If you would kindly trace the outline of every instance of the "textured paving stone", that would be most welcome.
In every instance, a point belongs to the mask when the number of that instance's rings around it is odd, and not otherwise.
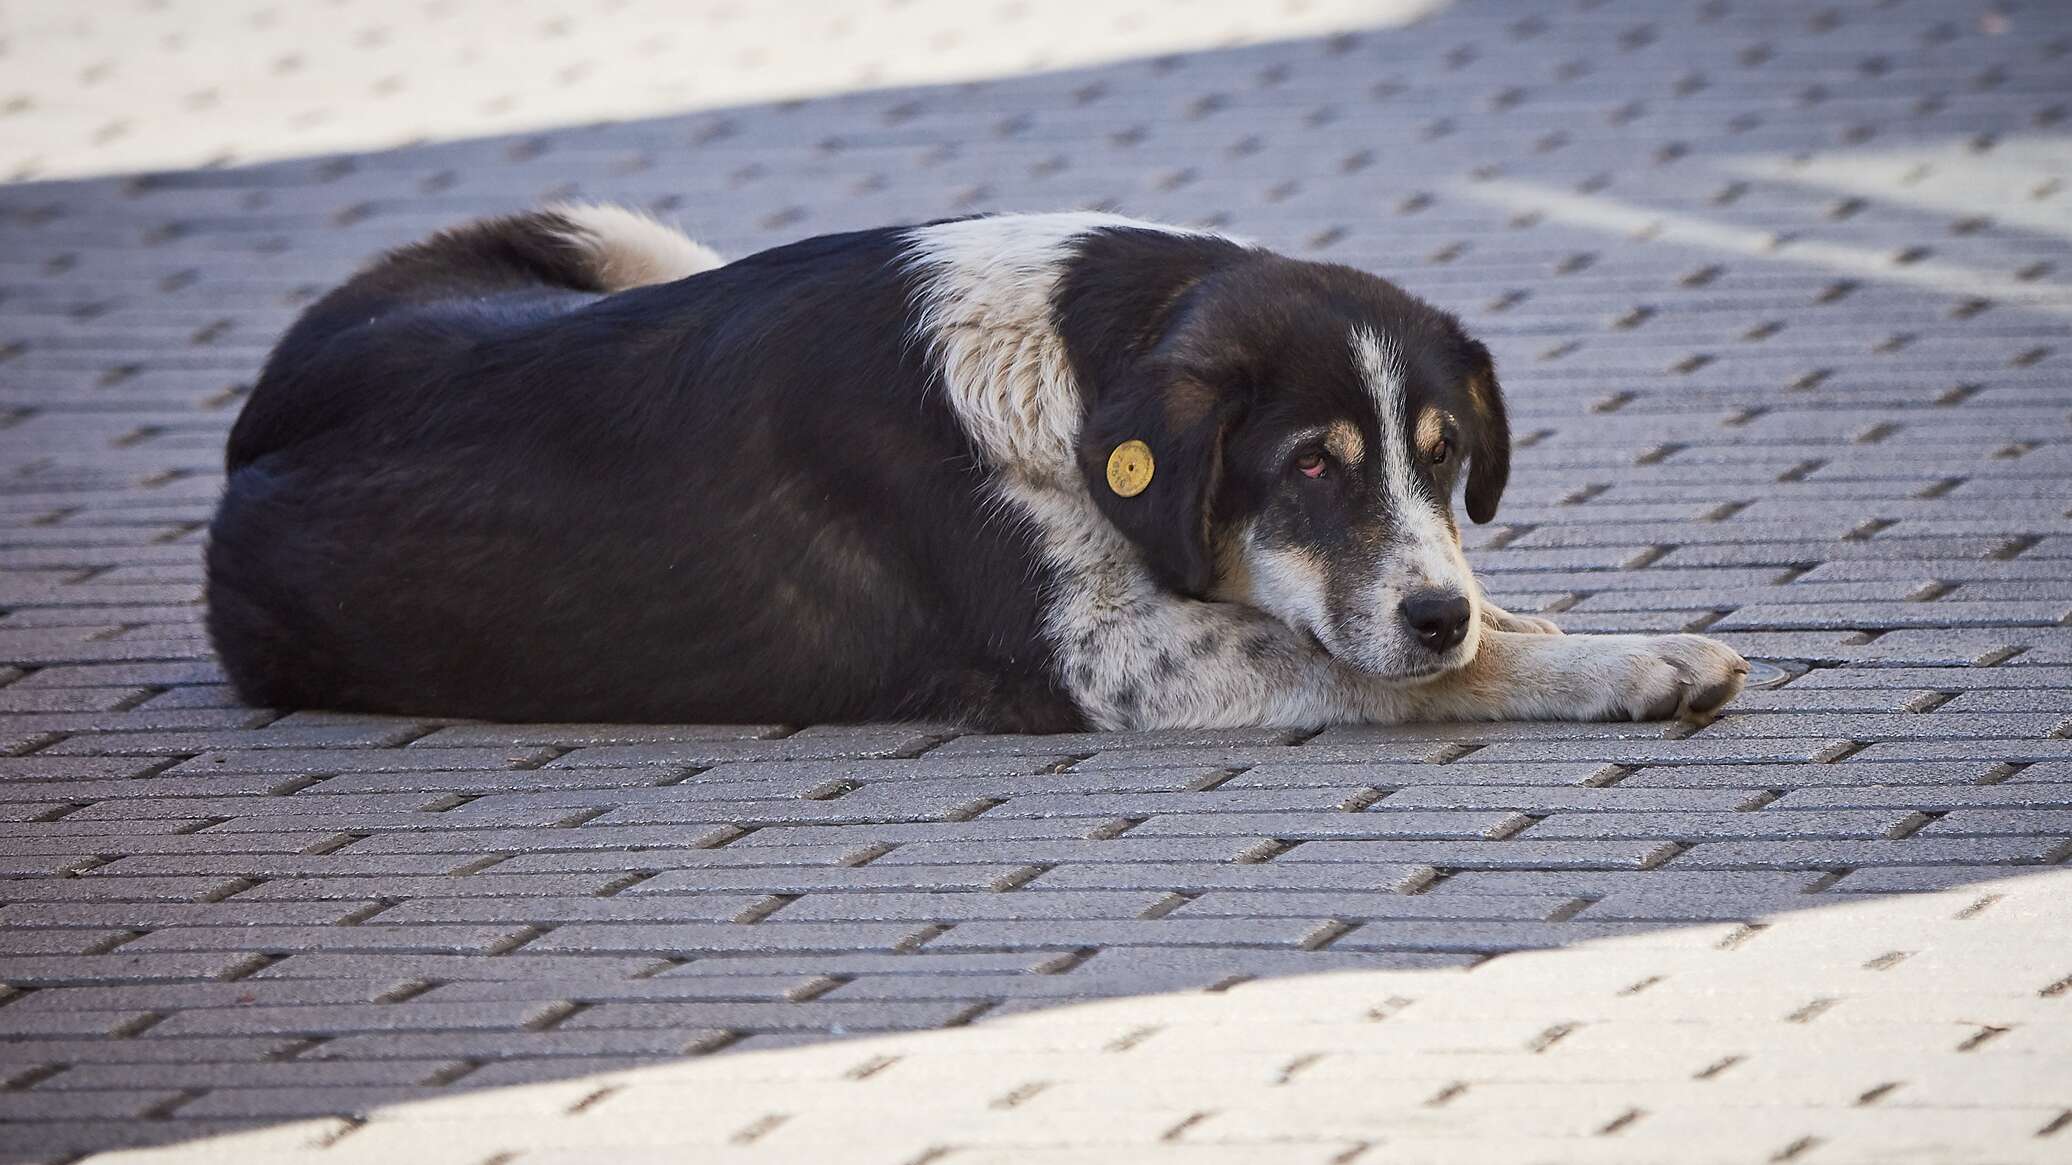
[[[813,13],[758,6],[358,1],[247,13],[181,1],[140,7],[16,5],[0,54],[0,752],[0,1163],[97,1161],[914,1162],[2057,1161],[2066,1155],[2063,866],[2072,853],[2072,442],[2063,325],[2072,315],[2064,23],[2050,5],[1464,0],[1398,28],[1399,3],[1018,5],[967,14],[932,0]],[[1529,724],[981,737],[938,725],[495,725],[239,707],[202,634],[199,565],[226,432],[268,346],[299,308],[374,252],[462,220],[565,196],[623,200],[685,223],[732,256],[814,233],[991,210],[1093,206],[1234,230],[1291,253],[1376,269],[1459,314],[1497,353],[1518,445],[1499,520],[1462,531],[1489,593],[1571,631],[1706,629],[1791,673],[1708,726]]]

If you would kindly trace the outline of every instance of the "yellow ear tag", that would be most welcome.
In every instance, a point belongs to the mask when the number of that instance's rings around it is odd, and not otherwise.
[[[1122,497],[1133,497],[1143,492],[1148,486],[1154,474],[1155,462],[1150,448],[1142,440],[1130,440],[1119,445],[1110,453],[1106,468],[1107,482],[1113,492]]]

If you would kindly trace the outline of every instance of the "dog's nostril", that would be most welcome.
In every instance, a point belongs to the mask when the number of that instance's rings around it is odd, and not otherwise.
[[[1415,592],[1403,600],[1400,606],[1401,615],[1422,645],[1435,652],[1448,650],[1464,640],[1471,612],[1471,602],[1463,595],[1448,591],[1429,590]]]

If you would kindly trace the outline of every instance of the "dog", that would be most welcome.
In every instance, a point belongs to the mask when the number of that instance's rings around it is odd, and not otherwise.
[[[1094,213],[983,216],[814,237],[729,262],[677,231],[620,207],[576,205],[481,221],[390,253],[308,308],[274,349],[228,439],[226,487],[207,542],[208,628],[235,688],[251,704],[507,720],[793,723],[917,718],[1005,732],[1321,725],[1416,720],[1710,718],[1742,688],[1747,664],[1726,645],[1696,635],[1569,635],[1489,603],[1464,560],[1450,502],[1463,476],[1466,515],[1480,523],[1496,515],[1511,457],[1505,405],[1489,352],[1452,317],[1373,274],[1285,257],[1233,237]]]

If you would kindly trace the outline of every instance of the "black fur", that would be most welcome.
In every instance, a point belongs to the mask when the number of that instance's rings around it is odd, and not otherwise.
[[[678,282],[601,297],[536,266],[537,279],[508,278],[528,246],[486,247],[480,233],[402,252],[329,297],[291,330],[272,357],[230,441],[229,480],[208,548],[210,629],[237,689],[254,703],[511,719],[794,722],[935,716],[1028,730],[1076,730],[1082,722],[1054,680],[1038,629],[1040,566],[1025,533],[985,517],[987,479],[911,344],[896,232],[879,230],[804,240]],[[529,219],[495,224],[481,233],[518,242],[553,225]],[[420,293],[415,276],[429,265],[442,291]]]

